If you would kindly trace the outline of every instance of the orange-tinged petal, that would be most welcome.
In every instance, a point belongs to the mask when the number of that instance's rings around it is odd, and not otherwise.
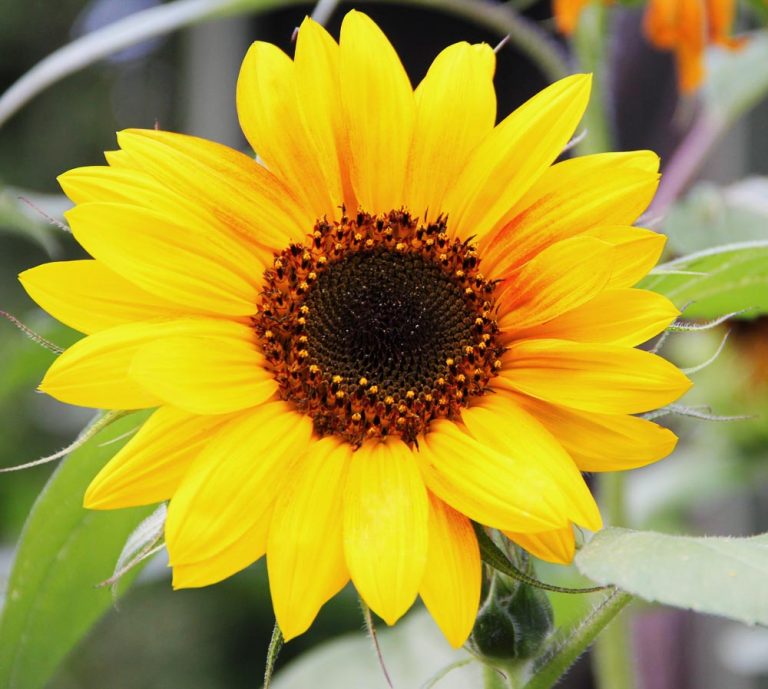
[[[331,198],[339,206],[342,201],[347,209],[357,209],[357,203],[351,184],[349,169],[350,152],[348,138],[340,105],[341,101],[339,66],[339,46],[326,30],[318,23],[307,17],[302,23],[297,38],[294,63],[294,70],[297,94],[307,132],[315,144]],[[338,215],[339,207],[332,210]]]
[[[602,524],[597,504],[572,460],[553,436],[533,417],[508,397],[500,395],[488,395],[479,399],[477,405],[462,413],[462,418],[469,432],[479,441],[485,442],[507,456],[514,457],[516,473],[522,476],[527,472],[519,468],[526,462],[532,466],[527,471],[533,470],[546,474],[562,497],[562,504],[566,507],[568,519],[594,530],[601,528]],[[530,491],[538,488],[535,484],[529,484]]]
[[[288,485],[278,498],[270,526],[267,550],[267,562],[272,600],[277,622],[284,637],[288,640],[306,631],[314,620],[321,606],[350,580],[344,557],[341,506],[343,502],[347,468],[352,456],[351,445],[335,438],[328,437],[316,443],[297,468],[295,480]]]
[[[669,455],[676,446],[677,438],[673,432],[650,421],[635,416],[607,414],[577,411],[522,395],[515,395],[516,401],[553,433],[573,459],[580,470],[592,472],[625,470],[647,465]]]
[[[341,202],[340,176],[325,177],[320,154],[328,156],[329,150],[321,151],[305,126],[298,98],[293,61],[280,49],[269,43],[258,41],[252,44],[242,64],[237,84],[237,109],[242,128],[251,145],[272,172],[291,190],[300,197],[302,204],[314,219],[325,216],[334,217]],[[334,94],[326,94],[326,99]]]
[[[344,552],[351,577],[360,595],[370,608],[391,625],[411,607],[418,592],[423,576],[427,559],[428,533],[428,505],[427,492],[410,449],[397,438],[382,442],[365,443],[355,453],[351,460],[345,489],[343,514]]]
[[[232,412],[262,404],[274,395],[278,387],[273,375],[266,367],[263,354],[256,348],[254,331],[247,325],[227,321],[215,322],[200,320],[200,327],[178,336],[160,337],[139,349],[131,364],[129,375],[166,403],[196,414],[218,414]]]
[[[642,279],[657,263],[663,251],[666,241],[666,237],[659,233],[642,228],[622,226],[605,226],[588,230],[585,235],[614,245],[614,268],[608,284],[611,287],[631,287]]]
[[[288,241],[302,238],[311,228],[316,219],[311,210],[303,207],[290,189],[256,161],[226,146],[195,137],[163,131],[133,129],[120,132],[117,137],[121,147],[129,154],[134,165],[155,177],[159,183],[209,210],[218,221],[221,229],[254,253],[269,261],[273,249],[283,247]]]
[[[476,149],[446,196],[443,209],[452,220],[451,231],[461,237],[475,236],[479,238],[492,231],[521,197],[560,154],[576,128],[586,107],[589,97],[591,76],[578,74],[564,78],[540,92],[508,116]]]
[[[561,340],[542,339],[513,342],[503,356],[501,373],[493,381],[493,387],[510,389],[547,401],[580,410],[616,414],[645,412],[662,406],[675,400],[690,388],[691,383],[685,375],[671,363],[651,353],[617,345],[603,344],[586,344]]]
[[[543,532],[533,533],[519,533],[504,531],[505,535],[518,545],[540,559],[559,564],[569,564],[573,559],[575,552],[575,539],[573,527],[569,525],[565,528]]]
[[[521,331],[513,332],[514,339],[560,339],[595,343],[618,344],[632,347],[647,341],[661,332],[681,314],[671,301],[659,293],[639,289],[622,288],[605,290],[587,302],[546,322]]]
[[[428,610],[453,647],[458,648],[465,642],[471,631],[477,615],[480,599],[482,566],[476,537],[470,521],[438,498],[430,494],[429,527],[429,539],[427,563],[419,592]]]
[[[87,489],[84,500],[84,507],[91,509],[112,509],[157,503],[171,498],[189,467],[200,451],[209,442],[216,442],[216,431],[229,417],[198,416],[168,407],[160,407],[143,425],[139,430],[96,476]]]
[[[236,542],[248,532],[252,532],[253,542],[259,545],[254,560],[261,555],[266,547],[269,521],[275,501],[284,486],[294,478],[294,464],[308,450],[313,426],[309,417],[298,413],[284,402],[271,402],[239,415],[219,430],[216,441],[207,445],[186,474],[170,503],[165,533],[172,566],[206,561]]]
[[[499,324],[503,331],[513,331],[545,322],[594,298],[607,284],[611,276],[614,258],[612,246],[605,242],[587,237],[574,237],[550,246],[507,278],[497,289],[499,309]]]
[[[111,203],[88,203],[80,205],[65,213],[76,239],[93,256],[115,272],[147,291],[182,305],[193,304],[201,311],[217,315],[242,316],[254,314],[258,300],[259,286],[256,277],[260,275],[261,266],[229,247],[224,248],[177,224],[168,216],[135,206]]]
[[[624,153],[604,153],[570,159],[553,165],[510,210],[495,230],[481,239],[480,244],[484,272],[495,277],[504,275],[551,244],[601,225],[632,224],[646,209],[657,189],[659,157],[650,151],[633,151]]]
[[[497,449],[493,442],[478,440],[452,421],[441,419],[433,421],[427,434],[419,438],[419,450],[415,455],[429,489],[456,510],[473,520],[493,527],[524,531],[537,531],[560,527],[568,521],[570,502],[560,489],[557,476],[541,470],[524,450],[528,440],[527,429],[533,424],[523,417],[525,440],[518,443],[519,450],[510,455]],[[542,433],[534,429],[534,440]],[[508,425],[507,418],[497,421]]]
[[[429,211],[429,218],[433,220],[441,211],[443,197],[475,148],[493,130],[496,114],[496,98],[493,82],[495,54],[488,44],[472,45],[465,43],[457,43],[446,48],[436,57],[427,74],[416,90],[416,122],[404,193],[404,206],[423,220]]]
[[[118,325],[155,318],[168,318],[195,314],[194,305],[183,306],[167,301],[160,296],[146,292],[97,261],[89,260],[72,261],[47,263],[23,272],[18,276],[26,291],[39,306],[58,320],[75,329],[88,334],[100,331]]]
[[[346,15],[342,23],[340,41],[340,83],[345,125],[349,135],[351,180],[360,208],[371,213],[380,213],[399,208],[403,202],[404,183],[414,124],[415,108],[414,94],[407,75],[396,52],[386,37],[374,22],[364,14],[353,10]]]

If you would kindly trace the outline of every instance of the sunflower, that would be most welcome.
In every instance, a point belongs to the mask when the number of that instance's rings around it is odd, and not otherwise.
[[[661,459],[676,445],[673,433],[634,415],[672,402],[690,383],[672,364],[635,346],[663,330],[679,313],[664,296],[632,287],[658,260],[665,239],[650,231],[630,226],[650,202],[658,182],[658,158],[649,151],[596,155],[556,163],[589,101],[590,76],[577,74],[550,85],[495,126],[494,53],[488,45],[454,44],[439,54],[415,91],[389,41],[367,15],[352,11],[344,19],[339,43],[309,18],[300,27],[294,60],[270,44],[254,42],[243,62],[236,93],[244,134],[265,163],[209,141],[163,131],[129,130],[118,134],[120,150],[105,154],[109,165],[74,169],[59,178],[75,207],[66,214],[75,238],[94,259],[45,264],[21,274],[26,291],[49,313],[87,335],[55,360],[39,387],[57,399],[81,406],[117,409],[156,408],[140,430],[94,479],[84,498],[88,509],[112,509],[170,500],[165,532],[175,588],[206,586],[232,575],[266,554],[275,617],[288,640],[307,630],[321,606],[350,580],[371,609],[392,625],[420,596],[452,645],[462,644],[472,628],[480,596],[481,561],[471,521],[499,530],[542,559],[569,563],[574,553],[573,523],[596,531],[601,516],[580,472],[627,469]]]

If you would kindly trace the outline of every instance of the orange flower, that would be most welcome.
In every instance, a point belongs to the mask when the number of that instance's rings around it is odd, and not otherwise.
[[[564,34],[569,35],[574,32],[578,22],[579,16],[590,0],[553,0],[553,9],[555,22],[558,30]]]
[[[708,44],[716,44],[732,49],[741,45],[743,41],[729,36],[735,13],[735,0],[649,0],[644,22],[647,39],[657,48],[676,51],[679,85],[682,92],[691,92],[699,86],[704,76],[703,53]],[[553,9],[556,26],[560,32],[569,35],[575,30],[581,13],[590,0],[553,0]]]
[[[648,9],[645,16],[645,32],[650,42],[658,48],[675,51],[678,69],[678,78],[681,91],[689,92],[699,87],[704,75],[703,56],[706,45],[715,44],[730,48],[738,47],[742,42],[729,36],[735,12],[735,0],[650,0]]]

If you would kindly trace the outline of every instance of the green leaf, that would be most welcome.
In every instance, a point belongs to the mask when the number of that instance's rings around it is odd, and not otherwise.
[[[722,123],[729,123],[734,121],[759,102],[768,91],[768,70],[764,68],[768,62],[768,31],[759,31],[749,35],[745,44],[741,49],[731,51],[716,49],[707,51],[707,78],[702,88],[702,98],[705,109],[709,116]]]
[[[669,248],[678,254],[685,254],[739,242],[768,239],[768,177],[750,177],[724,188],[706,181],[697,185],[680,201],[670,208],[664,221],[663,229],[669,238]]]
[[[128,433],[142,423],[147,414],[143,412],[125,416],[114,422],[69,455],[57,469],[34,505],[24,529],[8,584],[5,603],[0,620],[0,689],[39,689],[45,685],[66,655],[111,606],[113,602],[110,590],[95,586],[111,575],[126,538],[153,509],[145,508],[99,512],[82,509],[82,496],[91,479],[127,440],[104,444]],[[138,572],[138,567],[123,578],[120,589],[124,591]]]
[[[768,312],[768,239],[720,246],[685,256],[657,266],[651,274],[640,283],[639,287],[656,291],[666,295],[680,308],[685,308],[685,317],[708,319],[743,310],[750,310],[742,316],[751,318]]]
[[[747,538],[673,536],[658,533],[609,528],[600,532],[576,556],[576,565],[583,574],[602,584],[612,584],[645,600],[727,617],[750,624],[768,624],[768,591],[765,584],[768,579],[768,534]]]
[[[393,627],[377,630],[384,663],[395,687],[417,688],[427,686],[432,679],[436,679],[435,689],[463,689],[482,686],[480,663],[470,662],[471,658],[465,649],[453,650],[425,611],[419,610],[411,613]],[[272,680],[270,689],[337,689],[341,687],[353,687],[357,689],[390,689],[369,638],[361,631],[320,645],[278,670]]]

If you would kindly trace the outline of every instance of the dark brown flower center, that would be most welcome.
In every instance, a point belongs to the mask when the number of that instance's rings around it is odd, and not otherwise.
[[[456,418],[471,397],[482,394],[498,367],[501,348],[495,340],[497,329],[492,296],[494,286],[478,272],[478,260],[472,245],[448,238],[443,220],[422,227],[405,212],[392,212],[383,218],[364,214],[332,224],[319,222],[307,245],[292,245],[276,257],[272,268],[265,272],[265,288],[254,326],[264,353],[280,385],[282,396],[312,417],[319,435],[336,434],[357,446],[367,438],[398,434],[409,444],[437,417]]]

